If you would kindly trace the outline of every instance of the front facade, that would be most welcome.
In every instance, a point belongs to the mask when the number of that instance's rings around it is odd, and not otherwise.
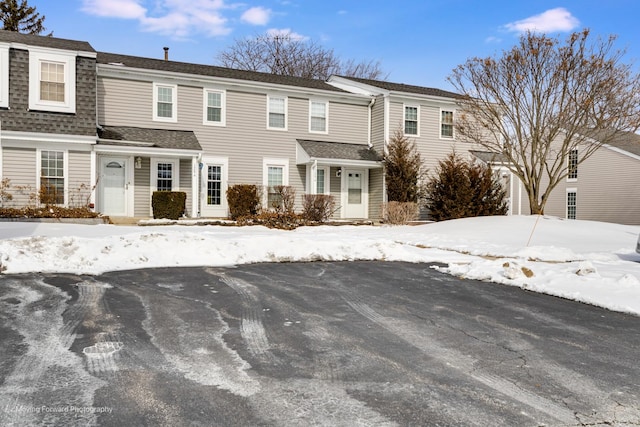
[[[227,218],[226,188],[234,184],[255,184],[263,189],[264,205],[268,207],[276,185],[290,185],[295,191],[298,211],[303,194],[332,194],[337,206],[333,218],[381,220],[385,196],[383,157],[388,143],[396,132],[413,139],[428,171],[435,171],[439,161],[452,152],[482,159],[489,154],[457,138],[455,124],[457,94],[436,89],[379,81],[333,76],[327,82],[164,60],[95,52],[89,43],[0,31],[0,175],[3,189],[13,194],[13,200],[0,199],[5,205],[24,206],[51,203],[73,207],[90,205],[103,214],[115,217],[152,217],[151,196],[155,190],[183,191],[187,194],[186,217]],[[630,138],[599,150],[553,193],[545,212],[562,217],[639,224],[640,195],[630,190],[640,178],[640,140]],[[501,162],[484,158],[493,165],[509,192],[509,214],[527,214],[526,193]]]

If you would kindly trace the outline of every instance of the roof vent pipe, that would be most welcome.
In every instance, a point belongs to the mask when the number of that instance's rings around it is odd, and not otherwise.
[[[163,47],[164,51],[164,60],[167,61],[169,60],[169,47]]]

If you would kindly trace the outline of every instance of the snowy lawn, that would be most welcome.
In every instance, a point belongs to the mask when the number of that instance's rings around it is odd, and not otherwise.
[[[551,217],[519,216],[464,219],[416,226],[333,226],[303,227],[293,231],[272,230],[262,227],[202,226],[159,225],[150,227],[6,222],[0,223],[0,268],[4,273],[57,272],[84,274],[99,274],[106,271],[171,266],[226,266],[263,262],[373,260],[447,263],[442,271],[465,278],[487,280],[575,300],[619,311],[640,315],[640,254],[634,253],[640,227],[585,221],[569,221]]]

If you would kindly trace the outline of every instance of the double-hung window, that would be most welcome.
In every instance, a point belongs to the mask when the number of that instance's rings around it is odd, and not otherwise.
[[[152,190],[159,191],[176,191],[179,187],[179,165],[178,161],[174,160],[152,159],[151,180],[153,186]]]
[[[452,139],[454,136],[454,112],[450,110],[441,110],[441,124],[440,137],[443,138]]]
[[[419,115],[419,108],[416,106],[404,106],[404,131],[405,135],[419,136],[419,123],[418,119]]]
[[[328,103],[323,101],[310,101],[310,105],[309,109],[310,113],[309,124],[309,132],[328,133],[327,121],[328,111]]]
[[[566,211],[567,219],[576,219],[577,207],[577,191],[574,189],[567,189],[567,198]]]
[[[287,97],[269,96],[268,99],[268,129],[287,130]]]
[[[33,110],[69,113],[75,113],[76,101],[75,89],[76,85],[76,56],[71,54],[62,54],[50,52],[45,49],[32,48],[29,52],[29,109]]]
[[[574,149],[569,152],[568,159],[568,171],[567,180],[576,180],[578,177],[578,150]]]
[[[225,126],[225,92],[220,90],[204,89],[204,118],[203,123],[206,125],[210,125]]]
[[[41,202],[47,204],[65,204],[65,152],[60,151],[40,150],[40,190]]]
[[[288,185],[288,159],[271,159],[265,158],[263,161],[263,183],[266,188],[266,203],[269,208],[280,206],[282,202],[280,194],[275,187]]]
[[[153,109],[153,119],[156,121],[160,121],[177,122],[177,86],[175,85],[153,83],[153,100],[154,104]]]

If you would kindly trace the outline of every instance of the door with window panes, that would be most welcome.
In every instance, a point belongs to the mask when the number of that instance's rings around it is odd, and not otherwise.
[[[227,181],[226,177],[227,173],[227,163],[226,159],[210,159],[204,158],[201,168],[201,216],[208,217],[228,217],[228,210],[226,200]]]
[[[367,195],[368,177],[367,170],[355,169],[347,169],[344,173],[346,192],[345,196],[346,198],[344,217],[347,218],[367,218]]]

